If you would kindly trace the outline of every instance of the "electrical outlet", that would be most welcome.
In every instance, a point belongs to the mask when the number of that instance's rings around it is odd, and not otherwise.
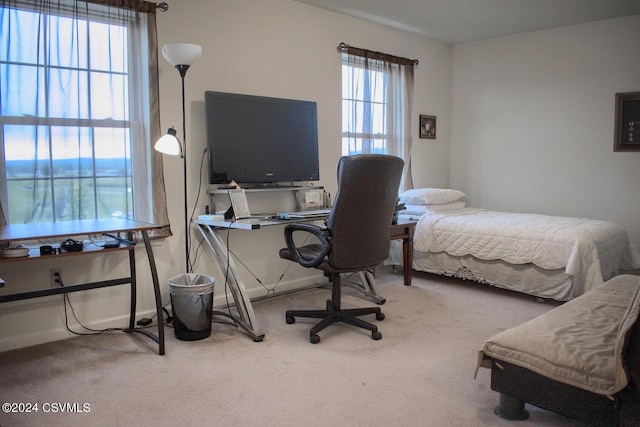
[[[61,268],[51,268],[50,271],[50,277],[51,287],[58,287],[62,286],[62,273]]]

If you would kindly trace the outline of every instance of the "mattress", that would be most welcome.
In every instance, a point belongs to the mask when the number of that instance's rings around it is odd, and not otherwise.
[[[479,352],[478,367],[490,367],[486,356],[524,368],[553,380],[605,396],[612,396],[626,387],[629,380],[623,365],[623,353],[628,333],[638,318],[640,311],[640,277],[631,275],[621,275],[607,281],[605,285],[514,328],[501,332],[485,342]]]
[[[447,212],[433,212],[422,216],[418,222],[414,238],[414,269],[449,275],[460,275],[460,268],[466,267],[480,281],[546,298],[566,300],[576,297],[599,285],[622,272],[640,268],[640,253],[629,241],[626,231],[615,223],[599,220],[531,214],[509,213],[473,208],[466,208]],[[451,270],[452,266],[437,265],[443,260],[457,259],[464,262]],[[524,281],[523,277],[518,276],[532,270],[533,282]],[[549,282],[546,274],[541,272],[547,272],[560,281]]]

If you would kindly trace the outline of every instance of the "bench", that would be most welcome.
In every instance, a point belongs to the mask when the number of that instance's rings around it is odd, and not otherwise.
[[[500,393],[500,402],[494,413],[508,420],[525,420],[529,415],[525,408],[526,403],[595,425],[640,425],[640,320],[640,276],[622,275],[613,278],[596,288],[523,324],[500,333],[485,342],[479,351],[478,367],[491,368],[491,389]]]

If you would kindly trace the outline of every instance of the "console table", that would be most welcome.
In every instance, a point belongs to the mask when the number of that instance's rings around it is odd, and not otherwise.
[[[228,248],[223,238],[217,234],[216,229],[229,229],[256,230],[264,227],[280,225],[297,222],[322,220],[324,218],[299,218],[288,220],[279,220],[267,217],[261,218],[244,219],[235,221],[193,220],[212,252],[222,272],[228,271],[227,282],[237,310],[237,316],[223,311],[214,311],[214,313],[232,318],[256,343],[264,339],[264,332],[258,329],[252,304],[242,280],[234,274],[237,270],[234,260],[229,255]],[[403,239],[404,284],[408,286],[411,282],[411,278],[413,254],[413,237],[416,221],[405,221],[401,220],[396,224],[391,225],[390,240]],[[372,299],[379,304],[384,304],[386,299],[379,294],[375,287],[374,273],[370,271],[358,272],[362,283],[358,284],[346,282],[344,284],[355,288]]]
[[[119,247],[94,249],[75,252],[65,252],[53,255],[40,255],[39,248],[30,250],[29,256],[17,258],[1,258],[0,263],[25,262],[32,262],[42,258],[77,256],[92,254],[101,255],[120,250],[127,250],[129,257],[129,275],[122,278],[51,288],[25,292],[19,292],[0,296],[0,303],[68,293],[125,284],[130,284],[130,313],[129,324],[125,332],[142,334],[154,340],[158,345],[158,355],[165,355],[165,346],[162,304],[156,266],[147,230],[158,228],[155,225],[140,221],[123,219],[108,219],[106,220],[84,220],[49,223],[21,224],[13,224],[0,226],[0,243],[26,241],[56,238],[62,239],[73,236],[100,234],[126,233],[128,242],[121,240]],[[156,310],[156,315],[158,320],[157,335],[152,334],[146,330],[135,327],[137,281],[133,237],[134,232],[141,232],[146,251],[152,278]],[[20,286],[7,281],[6,286]]]

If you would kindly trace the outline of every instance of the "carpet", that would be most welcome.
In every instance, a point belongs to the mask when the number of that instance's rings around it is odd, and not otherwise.
[[[401,273],[384,266],[377,273],[377,290],[388,299],[382,307],[386,319],[376,323],[384,338],[374,342],[367,331],[337,323],[320,333],[321,343],[310,345],[308,330],[315,320],[298,319],[294,325],[285,324],[284,310],[296,308],[322,308],[331,291],[318,288],[256,301],[254,307],[259,326],[266,334],[263,342],[254,342],[238,328],[217,316],[210,338],[191,342],[175,340],[172,328],[167,327],[166,355],[158,356],[148,339],[120,332],[81,337],[0,353],[0,403],[37,404],[38,413],[0,412],[0,426],[162,426],[166,425],[255,426],[511,426],[515,424],[496,417],[493,412],[500,396],[490,389],[490,370],[482,369],[474,380],[478,349],[487,338],[550,310],[556,303],[540,303],[535,298],[471,282],[415,272],[412,286],[404,286]],[[558,415],[527,405],[531,415],[528,420],[517,422],[517,426],[576,426],[581,424]],[[351,288],[344,288],[342,305],[346,308],[373,304]]]

